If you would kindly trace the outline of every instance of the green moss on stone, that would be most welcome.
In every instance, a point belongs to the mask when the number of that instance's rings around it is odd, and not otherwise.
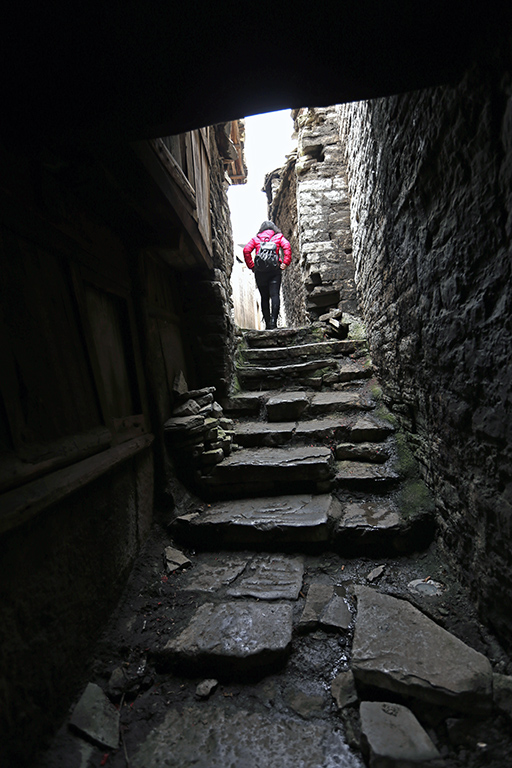
[[[409,446],[406,438],[404,432],[397,432],[395,438],[397,449],[397,470],[403,478],[412,479],[419,479],[419,471],[418,464]]]
[[[391,425],[396,427],[397,421],[396,417],[388,410],[388,408],[381,402],[376,409],[375,414],[378,418],[385,421]]]
[[[430,513],[434,511],[434,501],[432,495],[424,482],[420,478],[404,480],[400,490],[398,502],[400,512],[405,519],[414,517],[421,513]]]

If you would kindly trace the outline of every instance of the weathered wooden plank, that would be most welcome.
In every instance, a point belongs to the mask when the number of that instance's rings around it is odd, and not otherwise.
[[[49,506],[60,501],[70,494],[94,481],[115,467],[149,447],[154,439],[154,435],[148,434],[110,449],[22,486],[3,495],[0,499],[0,533],[14,528],[30,519]]]

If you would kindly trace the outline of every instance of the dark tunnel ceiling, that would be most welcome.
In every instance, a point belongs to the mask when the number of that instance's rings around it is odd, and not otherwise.
[[[165,135],[273,109],[330,104],[381,96],[452,81],[459,76],[474,56],[488,53],[489,44],[505,27],[505,18],[497,12],[502,4],[411,0],[396,2],[359,0],[332,2],[251,2],[231,2],[108,2],[101,3],[40,3],[35,6],[20,2],[2,23],[0,31],[2,74],[0,86],[3,130],[18,138],[68,140],[122,137],[131,139]]]

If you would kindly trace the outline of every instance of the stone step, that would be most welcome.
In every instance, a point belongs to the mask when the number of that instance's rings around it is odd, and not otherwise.
[[[169,526],[174,539],[195,550],[208,550],[254,548],[266,551],[294,549],[307,551],[321,547],[352,557],[356,554],[380,556],[402,554],[427,547],[433,539],[435,528],[431,507],[426,506],[403,514],[394,494],[386,495],[379,500],[342,502],[329,493],[316,495],[291,493],[287,495],[244,498],[219,501],[200,507],[195,511],[177,517]],[[215,577],[210,575],[207,580],[211,588],[215,583]]]
[[[328,392],[316,393],[312,396],[308,410],[309,416],[318,416],[355,410],[371,410],[376,406],[365,392],[353,391],[337,391],[333,392]]]
[[[336,465],[336,470],[335,483],[337,488],[355,489],[365,491],[370,493],[382,490],[386,490],[391,487],[397,485],[400,480],[400,476],[395,470],[369,462],[359,461],[338,461]]]
[[[323,384],[329,385],[360,381],[370,378],[373,373],[372,368],[353,360],[327,358],[313,361],[275,366],[255,366],[245,365],[237,367],[237,376],[241,385],[247,389],[274,389],[285,385],[290,382],[312,388],[319,387]]]
[[[278,495],[295,491],[299,493],[327,490],[334,475],[334,458],[330,449],[322,447],[301,446],[293,448],[249,448],[238,451],[214,467],[210,475],[204,476],[202,481],[205,492],[216,498],[242,498],[252,496]]]
[[[249,348],[285,347],[285,345],[296,346],[307,343],[315,343],[323,340],[323,332],[320,330],[315,331],[310,325],[305,327],[292,329],[293,328],[280,329],[280,328],[269,331],[246,330],[243,334],[244,341]]]
[[[289,545],[326,543],[329,539],[330,531],[341,516],[340,503],[329,494],[314,495],[310,494],[294,495],[276,497],[218,502],[211,505],[203,512],[197,512],[181,516],[175,519],[171,525],[172,534],[178,539],[195,548],[240,547],[259,546],[272,548]]]
[[[261,366],[244,365],[237,368],[237,375],[240,383],[244,386],[249,387],[256,383],[257,384],[264,383],[266,387],[273,388],[276,382],[280,384],[291,379],[299,378],[311,373],[326,369],[331,371],[337,369],[337,361],[332,358],[324,358],[300,363],[285,364],[283,365]]]
[[[221,400],[221,404],[226,414],[234,418],[249,416],[258,416],[265,410],[268,422],[279,422],[297,420],[302,417],[315,416],[354,411],[369,411],[375,408],[375,404],[365,391],[353,390],[334,392],[315,393],[301,390],[302,391],[287,391],[276,393],[272,391],[257,391],[243,392],[226,397]]]
[[[218,677],[244,674],[255,672],[260,676],[284,664],[291,649],[292,635],[292,604],[234,600],[221,603],[205,603],[198,608],[185,628],[177,637],[172,639],[161,649],[154,654],[161,665],[175,667],[181,671]]]
[[[263,405],[269,397],[269,393],[261,391],[257,392],[244,392],[231,395],[222,399],[220,402],[225,413],[235,417],[247,415],[258,415]]]
[[[234,441],[243,447],[264,447],[281,446],[287,443],[327,443],[331,448],[335,442],[337,459],[383,463],[390,457],[390,448],[377,445],[391,434],[391,429],[366,418],[346,417],[342,420],[338,417],[326,417],[295,422],[274,422],[250,421],[240,422],[234,425]],[[364,442],[360,439],[364,435]]]
[[[353,341],[345,340],[330,340],[332,341],[314,342],[305,344],[280,347],[269,347],[246,349],[243,353],[244,360],[254,363],[260,363],[264,361],[284,362],[295,360],[306,360],[314,358],[321,358],[348,355],[355,352],[356,346]]]

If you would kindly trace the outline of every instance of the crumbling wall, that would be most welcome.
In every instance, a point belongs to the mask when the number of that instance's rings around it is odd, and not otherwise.
[[[512,627],[512,413],[511,310],[512,132],[511,69],[509,53],[472,69],[459,84],[341,107],[342,131],[348,162],[356,276],[369,336],[372,356],[394,410],[408,426],[427,479],[436,493],[441,542],[459,564],[461,575],[472,587],[484,619],[490,622],[509,647]]]
[[[296,161],[298,228],[302,270],[304,275],[306,292],[306,307],[313,320],[333,309],[338,309],[352,313],[357,313],[357,303],[352,256],[352,241],[350,225],[350,207],[345,163],[340,142],[338,112],[336,107],[300,109],[294,118],[298,137],[298,157]]]

